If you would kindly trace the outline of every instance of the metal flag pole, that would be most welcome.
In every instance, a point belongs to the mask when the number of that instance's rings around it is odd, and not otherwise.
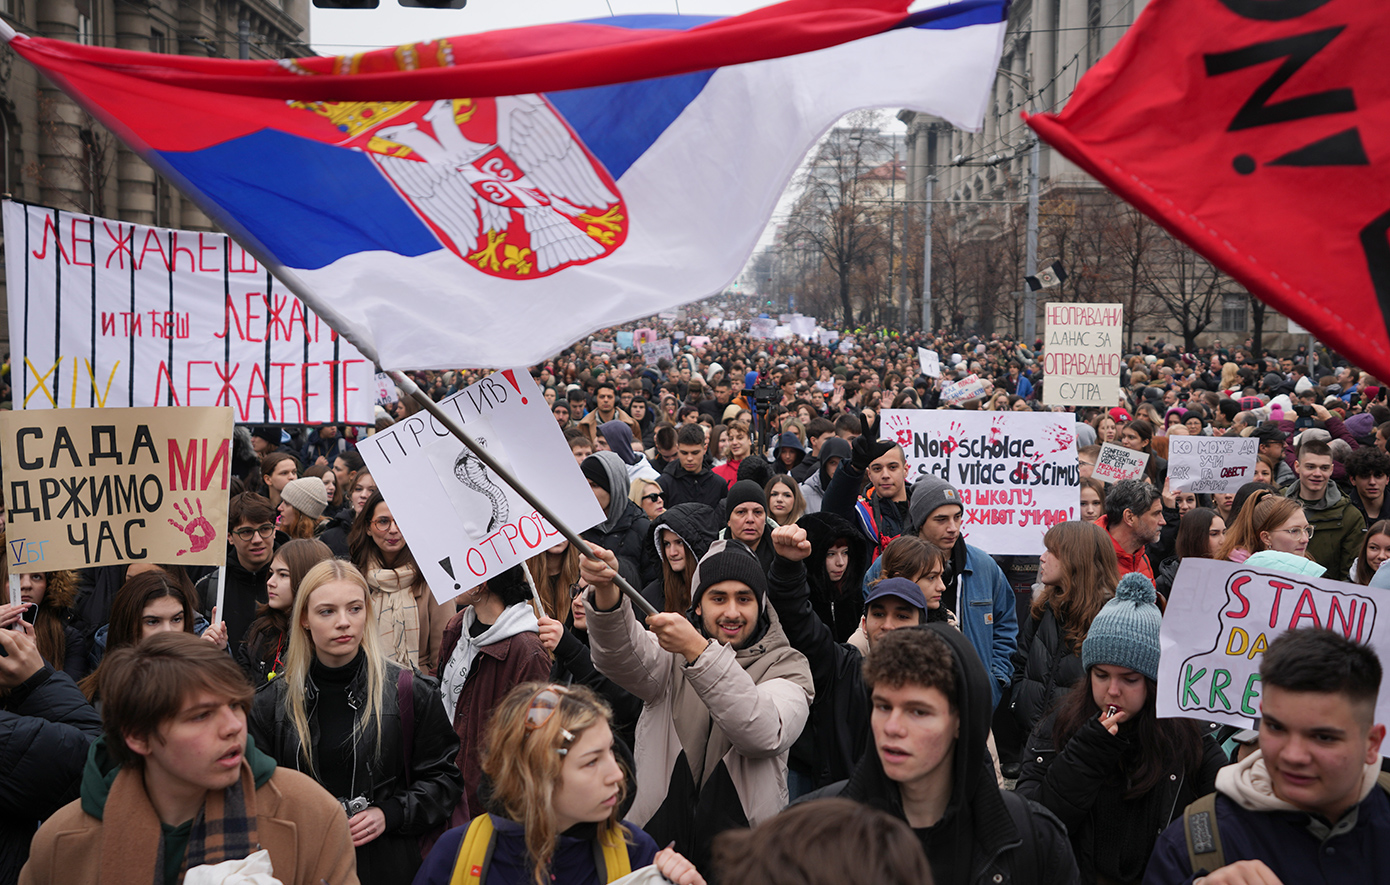
[[[387,373],[397,385],[435,419],[454,435],[490,469],[530,504],[573,545],[585,557],[597,560],[590,546],[570,528],[536,495],[516,478],[509,469],[493,458],[486,448],[478,444],[464,428],[443,410],[412,380],[401,372],[392,370]],[[646,615],[658,614],[657,610],[619,574],[615,578],[615,583],[631,602]]]

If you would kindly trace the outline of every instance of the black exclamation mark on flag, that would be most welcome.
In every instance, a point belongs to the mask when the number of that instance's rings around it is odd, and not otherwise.
[[[446,557],[439,561],[440,567],[444,569],[451,579],[455,579],[454,571],[453,571],[450,557]],[[458,590],[462,589],[460,584],[456,582],[453,589]]]

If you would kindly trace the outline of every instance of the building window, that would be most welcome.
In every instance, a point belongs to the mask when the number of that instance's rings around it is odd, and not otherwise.
[[[164,33],[156,29],[151,29],[150,36],[150,52],[155,53],[166,53],[166,48],[165,37]]]
[[[1248,329],[1249,324],[1248,315],[1248,301],[1246,296],[1237,294],[1233,295],[1223,295],[1221,329],[1223,333],[1245,333]]]
[[[1101,0],[1087,0],[1087,49],[1088,67],[1095,65],[1100,60],[1102,43],[1101,34]]]

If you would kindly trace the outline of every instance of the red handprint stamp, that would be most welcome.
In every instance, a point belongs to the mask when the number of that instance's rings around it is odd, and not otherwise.
[[[187,553],[197,553],[207,549],[216,538],[215,528],[202,514],[201,500],[196,501],[198,515],[194,516],[194,505],[186,497],[181,508],[176,501],[174,505],[175,511],[185,523],[181,524],[172,519],[167,521],[189,538],[189,550],[181,550],[176,553],[181,556]]]

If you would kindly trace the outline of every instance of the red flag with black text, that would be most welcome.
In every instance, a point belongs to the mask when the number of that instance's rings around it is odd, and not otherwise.
[[[1128,33],[1080,82],[1063,112],[1025,117],[1040,137],[1274,307],[1381,379],[1390,379],[1390,87],[1383,54],[1390,43],[1390,4],[1381,0],[1152,0]]]

